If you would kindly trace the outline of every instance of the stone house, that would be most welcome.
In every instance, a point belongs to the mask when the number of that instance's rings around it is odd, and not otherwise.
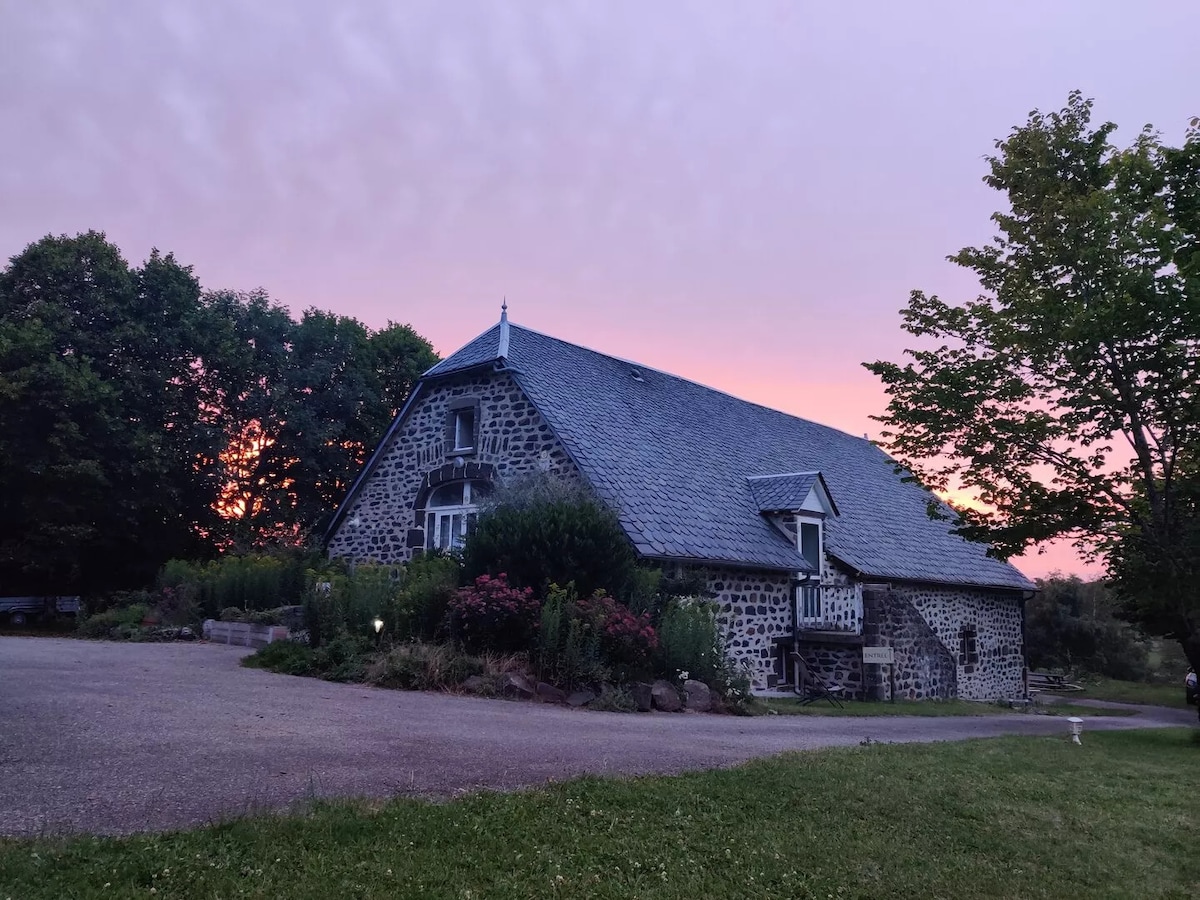
[[[505,312],[497,324],[425,373],[338,510],[326,536],[330,556],[401,563],[427,548],[454,548],[465,538],[481,494],[494,481],[522,473],[545,472],[584,482],[616,510],[623,527],[641,559],[699,573],[718,602],[731,656],[748,667],[756,690],[772,689],[792,679],[790,652],[799,651],[814,671],[858,696],[991,698],[1023,693],[1023,603],[1035,586],[1013,567],[951,533],[949,522],[928,517],[931,494],[900,476],[886,453],[862,438],[739,399],[666,373],[597,352],[509,323]],[[894,666],[863,665],[863,645],[892,647]]]

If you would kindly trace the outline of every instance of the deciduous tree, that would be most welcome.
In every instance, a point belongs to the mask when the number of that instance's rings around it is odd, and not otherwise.
[[[866,366],[881,378],[890,396],[883,439],[897,460],[933,489],[963,488],[976,494],[985,510],[962,509],[958,529],[969,538],[990,541],[995,555],[1006,557],[1053,538],[1066,537],[1107,560],[1128,615],[1153,632],[1179,639],[1192,663],[1200,666],[1200,556],[1196,546],[1200,490],[1200,264],[1200,134],[1193,123],[1180,147],[1170,147],[1148,126],[1126,148],[1113,145],[1114,124],[1092,125],[1092,103],[1075,92],[1061,112],[1036,113],[997,144],[985,182],[1005,195],[1008,208],[993,215],[999,233],[990,245],[964,249],[949,259],[977,274],[984,292],[976,298],[956,305],[915,290],[902,314],[904,329],[922,342],[903,365],[880,360]]]

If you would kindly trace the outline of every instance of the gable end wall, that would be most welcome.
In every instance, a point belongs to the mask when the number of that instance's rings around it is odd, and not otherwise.
[[[891,591],[917,610],[957,664],[957,696],[964,699],[981,700],[1017,697],[1023,695],[1023,675],[1024,663],[1021,598],[1018,593],[967,587],[895,584]],[[977,660],[960,659],[960,632],[963,627],[974,629],[976,636]]]
[[[540,471],[578,480],[579,472],[551,429],[510,375],[500,373],[429,383],[394,433],[373,471],[363,483],[328,544],[328,555],[357,561],[406,562],[416,549],[408,544],[423,542],[423,510],[414,508],[428,475],[438,472],[453,459],[448,441],[447,425],[451,410],[477,403],[476,449],[465,456],[465,473],[493,467],[497,478]]]

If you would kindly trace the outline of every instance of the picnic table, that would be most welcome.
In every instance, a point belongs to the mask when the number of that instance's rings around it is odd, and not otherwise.
[[[1050,691],[1055,692],[1072,692],[1084,690],[1081,685],[1070,682],[1067,675],[1042,671],[1030,671],[1028,675],[1027,684],[1030,692]]]

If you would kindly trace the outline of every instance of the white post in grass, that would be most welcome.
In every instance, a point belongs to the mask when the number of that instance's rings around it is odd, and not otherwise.
[[[1072,740],[1076,745],[1081,744],[1080,736],[1083,729],[1083,719],[1076,716],[1072,716],[1067,719]]]

